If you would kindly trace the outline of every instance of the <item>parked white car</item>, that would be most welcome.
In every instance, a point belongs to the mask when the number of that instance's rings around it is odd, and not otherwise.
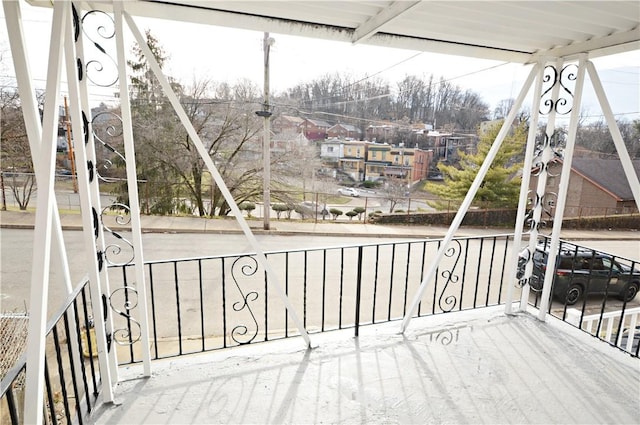
[[[358,191],[354,188],[339,188],[338,191],[341,194],[346,196],[359,197],[360,195]]]

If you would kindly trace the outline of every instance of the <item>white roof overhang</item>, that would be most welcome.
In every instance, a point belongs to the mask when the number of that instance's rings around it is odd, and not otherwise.
[[[314,0],[284,1],[270,0],[248,1],[198,0],[130,0],[125,2],[125,8],[131,15],[197,23],[372,45],[530,64],[540,57],[568,57],[587,52],[590,58],[640,49],[640,2],[611,0],[599,1],[444,1],[440,0],[402,1],[322,1]],[[89,6],[108,9],[109,3],[89,2]],[[49,1],[38,0],[31,3],[51,5]]]

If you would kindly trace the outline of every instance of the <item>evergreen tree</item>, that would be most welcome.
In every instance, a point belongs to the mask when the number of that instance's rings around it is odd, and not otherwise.
[[[517,205],[520,187],[520,178],[515,178],[522,167],[522,158],[527,136],[527,124],[522,122],[514,127],[509,135],[505,138],[474,199],[484,207],[495,208],[513,207]],[[427,183],[425,188],[445,200],[462,200],[466,196],[500,129],[502,123],[490,127],[481,137],[477,147],[477,152],[470,154],[459,151],[460,161],[458,167],[451,165],[440,164],[438,167],[444,176],[444,184]]]

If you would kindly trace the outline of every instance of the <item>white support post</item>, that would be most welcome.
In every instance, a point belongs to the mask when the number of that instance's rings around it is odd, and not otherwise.
[[[531,71],[520,92],[514,103],[513,107],[506,118],[496,138],[465,197],[460,208],[455,216],[445,237],[436,255],[433,259],[428,272],[423,279],[417,292],[413,299],[410,307],[403,319],[400,332],[404,332],[407,328],[413,315],[417,309],[428,283],[434,278],[437,268],[461,223],[497,154],[505,138],[511,130],[511,126],[517,114],[536,75],[537,66],[534,66]]]
[[[77,169],[80,200],[85,247],[86,263],[89,280],[89,287],[91,295],[95,329],[97,352],[100,367],[101,387],[101,396],[105,402],[113,402],[114,398],[112,376],[108,356],[106,331],[103,320],[103,307],[100,288],[100,279],[97,262],[96,247],[94,242],[93,219],[89,188],[89,181],[86,151],[83,141],[84,131],[80,105],[80,94],[79,79],[76,59],[77,55],[74,44],[73,29],[71,25],[67,25],[67,29],[64,41],[67,78],[70,98],[70,109],[74,149],[77,161],[80,165]],[[69,20],[71,20],[71,11],[69,11]]]
[[[69,2],[57,2],[54,6],[50,43],[42,139],[38,163],[37,178],[39,190],[36,210],[34,247],[33,252],[30,304],[30,315],[27,344],[25,399],[29,401],[24,407],[24,423],[40,424],[43,419],[44,359],[45,354],[47,307],[49,280],[52,225],[52,199],[55,199],[54,188],[55,155],[58,124],[59,86],[62,58],[62,45],[59,38],[64,33]]]
[[[591,61],[587,61],[587,70],[602,110],[608,125],[615,146],[622,164],[623,169],[632,191],[637,208],[640,210],[640,184],[627,149],[625,145],[611,108],[609,104],[597,71]]]
[[[21,102],[26,131],[35,170],[40,169],[38,161],[40,156],[42,134],[39,113],[32,84],[31,73],[26,58],[28,57],[24,43],[21,12],[19,2],[15,1],[5,1],[3,4],[11,49]],[[74,288],[71,279],[68,259],[64,242],[58,209],[57,209],[55,197],[51,200],[52,216],[52,251],[56,253],[59,261],[53,263],[60,267],[64,284],[67,294],[71,294]],[[69,338],[73,353],[78,354],[74,361],[76,376],[81,377],[78,338]],[[70,310],[70,333],[75,336],[77,330],[74,310]]]
[[[540,160],[536,165],[540,170],[537,181],[532,214],[532,228],[530,229],[528,249],[531,255],[535,252],[541,223],[544,198],[546,190],[548,165],[553,158],[554,154],[551,144],[553,135],[555,131],[556,115],[556,110],[553,106],[557,102],[560,90],[560,84],[554,80],[551,92],[551,108],[545,130],[546,144],[540,154]],[[521,294],[520,305],[520,310],[525,309],[528,302],[529,292],[530,286],[527,284]],[[563,65],[562,59],[555,59],[554,69],[557,73],[556,77],[559,78],[560,70]],[[529,261],[525,267],[525,278],[532,275],[533,267],[533,262]],[[533,106],[538,102],[536,107],[537,113],[540,113],[540,107],[541,97],[533,98]],[[544,73],[544,66],[541,72]]]
[[[132,231],[132,241],[135,257],[134,263],[136,288],[138,295],[139,320],[141,328],[141,338],[144,376],[151,376],[151,368],[149,326],[149,317],[147,303],[146,281],[144,270],[144,261],[142,241],[142,233],[140,217],[140,207],[137,183],[135,152],[129,94],[128,90],[124,41],[123,2],[114,2],[114,12],[116,31],[116,40],[121,110],[123,127],[123,135],[125,152],[126,170]],[[146,42],[138,40],[138,44],[146,46]]]
[[[536,142],[536,138],[539,119],[539,107],[538,103],[541,96],[544,71],[544,62],[540,60],[537,64],[537,77],[533,96],[532,109],[532,114],[525,151],[525,155],[516,221],[514,231],[514,239],[511,251],[511,256],[508,263],[507,288],[505,303],[505,314],[512,314],[512,307],[514,287],[516,279],[518,261],[526,212],[530,180]],[[520,304],[519,310],[521,311],[525,309],[527,305]],[[523,291],[528,291],[528,285],[523,285]]]
[[[278,276],[272,268],[258,242],[248,225],[222,177],[215,166],[205,147],[181,105],[179,100],[167,80],[131,16],[124,10],[122,13],[135,39],[142,51],[150,66],[161,85],[165,94],[168,98],[186,131],[215,181],[253,249],[255,250],[258,263],[264,268],[268,278],[268,282],[277,292],[282,301],[308,347],[311,347],[309,336],[287,296],[279,283]]]
[[[82,152],[76,151],[76,158],[83,156],[85,162],[78,161],[81,165],[80,169],[88,166],[87,161],[92,161],[95,179],[88,185],[89,203],[86,209],[86,213],[91,215],[90,219],[93,225],[93,215],[92,208],[95,208],[96,213],[99,217],[102,210],[94,139],[92,124],[91,108],[89,102],[88,87],[88,80],[84,50],[83,36],[79,36],[76,42],[76,55],[85,68],[84,76],[79,84],[80,96],[80,110],[84,111],[88,124],[85,144],[79,143],[74,147]],[[107,296],[111,293],[110,288],[107,267],[98,270],[98,278],[92,277],[90,272],[92,301],[101,305],[93,307],[95,323],[103,324],[105,337],[104,348],[97,348],[107,352],[108,366],[107,370],[110,374],[110,380],[112,384],[119,382],[117,356],[117,351],[114,347],[108,351],[106,343],[107,335],[113,335],[113,317],[108,305],[105,312],[102,305],[102,293]],[[89,235],[86,242],[89,250],[86,255],[90,256],[88,261],[97,263],[98,252],[105,253],[106,245],[102,225],[98,222],[97,237]],[[96,330],[97,340],[99,346],[103,341],[98,333],[103,333],[103,330]],[[84,206],[83,201],[81,192],[80,202]],[[78,9],[78,14],[82,15],[82,10]],[[83,213],[85,213],[85,207],[83,206]],[[99,310],[100,316],[96,317]],[[102,319],[106,316],[106,320]]]
[[[571,113],[567,143],[565,149],[558,196],[554,218],[550,245],[549,245],[547,265],[544,281],[538,318],[543,321],[546,319],[546,311],[549,307],[552,283],[555,273],[555,267],[562,223],[571,173],[571,167],[579,118],[585,73],[586,54],[582,54],[579,59],[574,98]]]

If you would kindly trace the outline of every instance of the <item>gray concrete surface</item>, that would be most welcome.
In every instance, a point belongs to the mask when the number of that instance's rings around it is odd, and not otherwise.
[[[506,317],[500,307],[415,319],[404,334],[399,333],[399,323],[395,322],[362,328],[358,339],[350,332],[334,332],[312,335],[313,348],[306,350],[300,338],[241,347],[207,354],[154,362],[152,378],[141,378],[139,365],[121,369],[121,380],[116,389],[117,404],[103,405],[92,418],[97,424],[265,423],[424,424],[438,423],[483,424],[515,423],[614,424],[637,423],[640,370],[637,360],[555,319],[548,325],[527,314]]]

